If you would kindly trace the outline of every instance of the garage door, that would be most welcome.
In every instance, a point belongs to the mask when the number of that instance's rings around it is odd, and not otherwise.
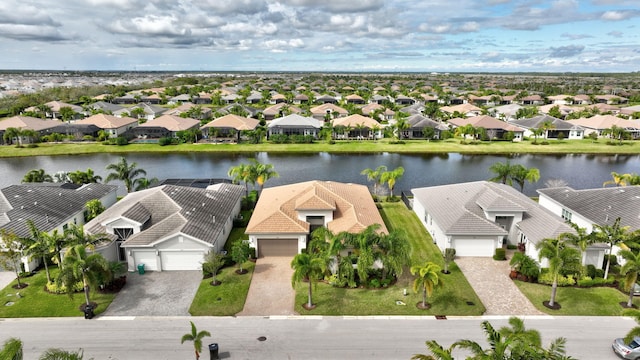
[[[494,246],[493,240],[481,239],[455,239],[453,244],[456,251],[456,256],[475,256],[488,257],[493,256],[495,251]]]
[[[202,269],[202,264],[204,257],[203,251],[161,251],[161,262],[162,270],[198,270]]]
[[[297,254],[297,239],[260,239],[258,242],[258,250],[259,252],[258,257],[275,256],[283,256],[292,257]]]
[[[145,264],[145,270],[153,271],[157,271],[157,259],[155,251],[136,251],[133,253],[136,268],[140,264]]]

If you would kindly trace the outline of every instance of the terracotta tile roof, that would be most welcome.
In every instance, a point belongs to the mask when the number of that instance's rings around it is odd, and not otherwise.
[[[203,128],[208,128],[212,127],[219,128],[233,128],[237,130],[254,130],[259,124],[259,120],[244,117],[232,114],[227,114],[227,115],[217,118],[202,127]]]
[[[522,132],[525,130],[517,126],[512,125],[503,121],[499,120],[487,115],[484,115],[467,118],[460,118],[450,119],[448,122],[456,126],[463,126],[471,123],[475,127],[482,127],[486,129],[502,129],[506,131]]]
[[[631,128],[640,129],[640,121],[634,120],[627,120],[611,115],[597,115],[589,118],[581,118],[567,121],[573,124],[592,129],[606,129],[610,128],[614,125],[620,127],[626,128],[627,129]]]
[[[333,126],[349,126],[354,128],[357,126],[363,125],[365,127],[370,129],[376,127],[380,127],[380,123],[369,117],[357,114],[356,114],[341,118],[337,118],[333,120]]]
[[[12,116],[14,117],[7,118],[0,121],[0,131],[4,131],[9,128],[26,129],[37,131],[53,128],[64,124],[60,121],[56,120],[45,120],[37,118],[24,116]]]
[[[108,129],[119,128],[131,124],[137,124],[138,120],[130,117],[118,117],[110,115],[104,114],[96,114],[84,119],[80,120],[74,122],[74,124],[91,124],[96,126],[102,129]]]
[[[334,104],[330,103],[327,103],[314,107],[309,110],[312,114],[321,114],[323,115],[327,113],[327,111],[328,111],[332,112],[330,113],[337,112],[340,114],[348,114],[347,110]]]
[[[190,118],[183,118],[179,116],[171,115],[163,115],[159,117],[139,125],[139,127],[143,128],[148,127],[159,127],[164,128],[170,131],[176,132],[198,127],[200,123],[199,120],[194,119]]]
[[[333,220],[327,224],[328,229],[335,233],[345,231],[356,233],[361,231],[370,225],[377,224],[381,225],[380,232],[386,233],[388,232],[366,186],[355,184],[348,184],[326,181],[311,181],[300,183],[264,189],[260,197],[246,230],[246,234],[309,234],[309,223],[298,219],[298,210],[333,210]]]

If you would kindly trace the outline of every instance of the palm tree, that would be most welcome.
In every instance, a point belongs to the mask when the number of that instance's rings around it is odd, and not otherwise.
[[[306,253],[300,253],[295,256],[291,262],[291,266],[294,271],[292,278],[292,287],[295,288],[297,284],[304,280],[308,280],[309,285],[308,292],[308,303],[302,306],[308,310],[313,309],[315,306],[312,301],[312,287],[317,281],[318,277],[322,275],[326,269],[325,263],[321,257],[317,257]]]
[[[245,183],[246,195],[248,195],[249,191],[248,188],[248,184],[253,181],[251,173],[251,167],[248,165],[243,163],[236,166],[230,168],[228,172],[228,176],[232,177],[232,181],[235,183]]]
[[[404,168],[402,167],[397,167],[397,168],[391,171],[386,171],[381,174],[380,181],[387,184],[388,187],[390,192],[390,198],[393,198],[393,189],[397,180],[403,176],[404,172]]]
[[[613,246],[625,241],[627,236],[628,226],[621,226],[620,223],[621,220],[618,216],[612,225],[600,225],[598,224],[594,225],[594,230],[596,231],[591,234],[595,237],[594,241],[597,242],[607,243],[609,247],[608,255],[606,259],[607,263],[605,269],[604,278],[607,280],[610,266],[610,260],[609,258],[612,254]]]
[[[505,326],[500,328],[499,331],[502,337],[509,339],[511,343],[511,357],[518,359],[526,359],[528,350],[532,347],[541,347],[542,344],[540,332],[534,329],[525,329],[524,322],[521,318],[516,317],[512,317],[508,320],[510,327]]]
[[[254,159],[252,159],[252,171],[255,181],[258,185],[259,189],[258,190],[258,194],[261,193],[265,182],[270,179],[279,177],[279,174],[274,170],[274,166],[271,164],[263,164],[258,162]]]
[[[452,353],[456,346],[452,345],[446,349],[444,348],[434,340],[430,340],[425,342],[428,349],[432,355],[414,354],[411,359],[414,360],[455,360]]]
[[[586,233],[586,229],[582,228],[575,224],[570,222],[566,222],[575,230],[575,234],[569,232],[563,233],[559,235],[559,239],[568,243],[578,248],[581,254],[581,262],[585,261],[584,255],[588,247],[594,243],[594,237]]]
[[[139,176],[147,174],[145,170],[138,168],[136,162],[129,164],[128,163],[125,157],[121,157],[120,162],[107,165],[106,169],[114,171],[109,174],[105,180],[105,183],[115,180],[119,180],[124,182],[127,192],[131,192],[134,187],[135,179]]]
[[[202,343],[203,338],[207,336],[211,336],[210,332],[203,330],[198,332],[196,327],[194,323],[190,321],[191,327],[191,333],[184,334],[181,339],[181,344],[184,344],[185,341],[192,341],[194,346],[195,356],[196,360],[198,360],[202,351],[203,341]]]
[[[102,180],[102,176],[96,175],[92,169],[88,168],[86,172],[79,170],[69,173],[69,177],[72,183],[77,184],[81,184],[98,183]]]
[[[31,258],[41,258],[44,265],[47,279],[47,283],[51,283],[51,278],[48,266],[48,259],[53,253],[47,237],[45,232],[39,231],[32,220],[27,220],[27,225],[29,229],[30,234],[30,238],[24,240],[28,242],[26,252]]]
[[[33,169],[28,172],[28,173],[24,175],[22,182],[25,183],[33,183],[52,182],[53,180],[52,176],[48,174],[47,175],[44,169]]]
[[[378,195],[378,185],[380,182],[380,178],[383,173],[387,171],[387,167],[383,165],[380,166],[379,166],[374,170],[369,168],[362,170],[360,174],[363,175],[367,176],[367,180],[373,182],[374,184],[374,195]]]
[[[39,358],[39,360],[82,360],[84,355],[83,349],[79,349],[76,351],[67,351],[62,349],[56,348],[50,348],[45,351]]]
[[[639,336],[640,336],[640,326],[636,326],[628,332],[625,336],[625,343],[630,343],[633,339],[634,337]],[[624,311],[622,315],[627,316],[633,317],[636,322],[640,324],[640,310],[636,309],[628,309]]]
[[[562,271],[566,271],[579,270],[581,265],[580,252],[572,246],[567,246],[565,242],[559,239],[545,239],[537,244],[536,247],[538,251],[539,259],[546,258],[548,261],[548,268],[553,280],[551,296],[548,305],[552,309],[555,305],[555,300],[558,284],[558,279]]]
[[[623,249],[617,253],[625,260],[625,262],[621,269],[621,274],[625,276],[625,283],[624,281],[625,288],[629,290],[629,298],[627,303],[627,307],[629,308],[633,307],[634,287],[638,278],[638,274],[640,273],[640,253],[635,253],[629,250]]]
[[[519,186],[522,193],[524,189],[525,182],[531,182],[529,183],[537,182],[540,178],[540,174],[538,168],[527,168],[521,164],[517,164],[512,166],[511,170],[511,174],[510,176],[512,180],[516,182]]]
[[[109,239],[106,234],[101,233],[97,234],[91,234],[84,232],[84,225],[79,225],[71,224],[66,230],[65,228],[64,234],[67,238],[66,243],[67,246],[83,245],[91,249],[95,248],[95,245],[101,242],[110,240]]]
[[[412,275],[416,276],[413,283],[413,289],[415,292],[422,291],[422,302],[420,306],[421,308],[426,309],[430,307],[426,299],[432,295],[434,288],[443,286],[439,274],[441,269],[438,265],[432,262],[426,262],[424,266],[418,265],[412,266],[410,269]]]
[[[411,247],[407,238],[406,232],[402,230],[393,230],[388,234],[380,236],[377,245],[377,247],[382,256],[380,256],[383,266],[383,270],[382,279],[386,278],[386,273],[388,272],[393,276],[398,277],[402,275],[404,266],[408,264],[410,260],[411,251]]]
[[[21,147],[22,145],[22,139],[23,133],[22,129],[13,127],[8,127],[5,131],[3,135],[3,139],[4,139],[6,143],[10,143],[13,144],[13,139],[17,139],[18,143],[18,146]]]
[[[491,345],[489,349],[483,349],[479,343],[469,340],[460,340],[455,342],[453,346],[468,350],[474,355],[471,359],[489,359],[493,360],[512,359],[509,356],[509,350],[512,340],[504,336],[487,321],[484,321],[480,324],[487,338],[487,342]]]
[[[85,245],[76,245],[68,249],[63,260],[64,264],[60,271],[57,281],[57,286],[64,285],[69,295],[73,296],[73,289],[75,284],[81,281],[83,284],[86,306],[91,306],[90,299],[90,286],[96,286],[99,280],[109,273],[109,265],[107,260],[99,253],[88,254]]]
[[[3,346],[0,350],[0,358],[8,360],[23,360],[23,345],[21,340],[17,338],[9,338],[4,342]]]
[[[102,203],[99,199],[94,199],[87,201],[85,204],[85,221],[87,222],[98,216],[100,214],[106,210],[106,209]]]
[[[616,172],[611,172],[612,180],[610,180],[603,182],[603,187],[605,187],[608,185],[615,185],[616,187],[625,186],[627,185],[626,178],[625,174],[620,174]]]
[[[512,176],[513,170],[513,166],[511,165],[509,159],[505,163],[499,162],[492,164],[489,168],[490,171],[496,175],[488,180],[488,181],[503,183],[502,184],[512,185],[513,181]]]
[[[141,178],[138,178],[134,180],[134,187],[135,191],[138,191],[143,190],[149,188],[153,186],[159,182],[159,180],[155,177],[150,179],[145,177]]]

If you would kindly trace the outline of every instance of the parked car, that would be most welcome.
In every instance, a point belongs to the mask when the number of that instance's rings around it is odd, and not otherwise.
[[[640,337],[635,337],[632,341],[627,344],[623,338],[619,338],[615,339],[612,345],[613,351],[623,359],[636,360],[640,360]]]

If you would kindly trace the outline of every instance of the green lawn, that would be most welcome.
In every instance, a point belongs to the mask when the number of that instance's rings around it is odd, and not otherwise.
[[[530,300],[537,309],[545,313],[553,315],[590,316],[621,316],[624,309],[619,303],[628,301],[628,296],[614,288],[606,287],[578,288],[572,287],[559,287],[556,296],[556,301],[561,305],[561,309],[557,310],[552,310],[545,307],[542,303],[550,299],[551,287],[546,285],[515,281],[516,284],[524,295]],[[640,305],[640,300],[635,300],[634,305]]]
[[[245,274],[239,275],[235,273],[236,267],[228,267],[221,270],[215,279],[223,283],[218,286],[214,286],[210,285],[212,278],[202,280],[196,295],[190,307],[189,312],[194,316],[232,316],[242,311],[244,305],[255,266],[254,262],[247,262],[242,268],[250,271]]]
[[[477,316],[485,312],[484,307],[464,276],[454,263],[450,267],[451,274],[442,275],[443,288],[437,289],[429,300],[432,305],[430,310],[420,310],[414,305],[421,300],[421,295],[412,291],[413,278],[407,268],[396,284],[384,289],[352,289],[336,288],[324,283],[318,283],[314,290],[313,301],[318,307],[310,311],[304,309],[301,305],[307,301],[308,283],[300,283],[296,289],[295,310],[302,315],[460,315]],[[414,213],[406,208],[404,203],[383,203],[382,216],[389,230],[396,228],[406,229],[412,248],[412,264],[419,264],[430,261],[443,265],[441,253],[433,243],[430,237]],[[397,301],[402,301],[406,305],[397,305]],[[407,289],[408,296],[404,296],[404,289]]]
[[[269,143],[255,144],[187,144],[164,146],[156,144],[130,144],[125,146],[105,145],[98,143],[63,143],[55,144],[43,143],[35,148],[18,148],[12,145],[2,146],[0,157],[11,157],[45,155],[57,155],[107,153],[124,154],[138,152],[174,153],[197,152],[223,152],[242,153],[265,152],[275,153],[282,152],[313,153],[322,152],[345,153],[377,153],[382,152],[405,153],[452,153],[485,154],[534,153],[549,154],[576,154],[580,153],[599,154],[640,154],[640,141],[626,141],[621,145],[607,145],[605,140],[601,139],[596,142],[589,140],[569,140],[557,141],[551,140],[548,145],[535,145],[528,141],[516,143],[503,141],[483,142],[475,144],[460,144],[460,139],[450,139],[443,141],[407,140],[399,144],[391,143],[390,138],[376,141],[339,141],[335,144],[331,144],[321,141],[311,144],[273,144]]]
[[[84,293],[75,293],[71,299],[68,295],[57,295],[49,293],[43,290],[46,283],[46,275],[44,271],[40,271],[35,275],[27,278],[21,279],[21,282],[30,284],[25,289],[17,290],[11,287],[18,283],[14,280],[11,284],[0,291],[0,298],[3,299],[0,303],[0,318],[39,317],[63,317],[84,316],[79,307],[84,301]],[[90,300],[99,304],[94,313],[99,314],[105,311],[115,297],[115,294],[102,294],[91,290]],[[57,273],[57,269],[51,271],[53,277]],[[15,302],[10,306],[6,306],[7,302]],[[16,296],[19,291],[20,297]]]

